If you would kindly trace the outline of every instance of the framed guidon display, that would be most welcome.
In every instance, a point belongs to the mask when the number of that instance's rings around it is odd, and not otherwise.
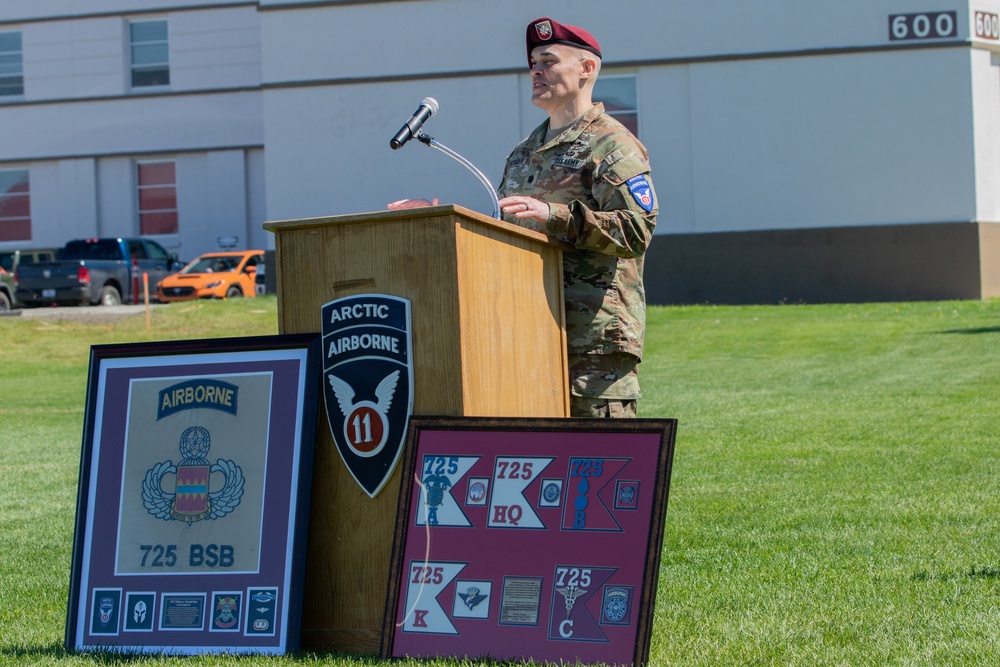
[[[613,420],[419,417],[411,419],[404,468],[380,656],[420,658],[458,657],[643,666],[647,662],[677,420]]]
[[[319,338],[314,334],[93,346],[90,357],[65,642],[68,651],[109,650],[137,653],[194,653],[213,652],[277,654],[297,650],[319,375]]]

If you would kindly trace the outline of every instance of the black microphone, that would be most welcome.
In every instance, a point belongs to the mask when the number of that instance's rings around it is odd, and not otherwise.
[[[423,123],[438,111],[439,107],[438,103],[434,98],[428,97],[422,100],[419,106],[410,119],[403,126],[389,142],[391,148],[395,150],[399,148],[416,135]]]

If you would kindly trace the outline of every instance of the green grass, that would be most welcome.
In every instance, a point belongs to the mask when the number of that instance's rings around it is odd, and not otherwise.
[[[650,307],[640,416],[679,419],[650,658],[652,665],[992,665],[1000,663],[1000,455],[1000,301],[845,305]],[[143,317],[89,325],[12,317],[0,318],[0,387],[0,664],[56,664],[471,665],[470,661],[397,661],[309,653],[279,658],[196,657],[186,659],[67,655],[62,648],[89,345],[97,343],[277,333],[275,298],[209,303],[155,308],[149,330]]]

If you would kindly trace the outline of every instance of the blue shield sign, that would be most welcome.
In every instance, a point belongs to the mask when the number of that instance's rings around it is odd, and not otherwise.
[[[370,497],[377,495],[393,472],[402,451],[413,403],[413,385],[410,301],[395,296],[367,294],[342,298],[322,305],[323,369],[323,391],[330,430],[343,461],[354,478]]]

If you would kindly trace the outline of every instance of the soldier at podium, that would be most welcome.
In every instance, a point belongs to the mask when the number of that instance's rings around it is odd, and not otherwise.
[[[643,281],[643,257],[653,234],[658,209],[650,175],[647,149],[627,129],[591,100],[603,56],[596,38],[587,31],[543,16],[527,25],[526,44],[533,104],[545,111],[549,117],[509,154],[499,190],[500,209],[506,221],[540,231],[574,246],[563,254],[571,417],[621,418],[636,417],[640,391],[637,368],[642,356],[646,308]],[[437,204],[433,201],[402,199],[388,205],[391,210]]]
[[[597,41],[588,31],[543,17],[528,24],[526,42],[533,102],[549,116],[509,155],[499,191],[501,210],[508,221],[537,229],[570,243],[574,249],[564,252],[564,283],[572,417],[634,417],[640,393],[637,370],[642,355],[646,310],[643,280],[643,256],[652,237],[657,209],[646,148],[622,125],[606,113],[602,104],[594,104],[591,97],[603,58]]]

